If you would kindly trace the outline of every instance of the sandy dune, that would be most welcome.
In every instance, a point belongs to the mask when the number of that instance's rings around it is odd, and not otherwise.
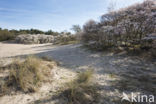
[[[135,56],[132,57],[123,55],[122,56],[118,55],[113,55],[113,53],[104,53],[92,52],[88,50],[81,48],[81,44],[73,45],[53,46],[50,44],[25,45],[19,44],[0,43],[0,61],[4,63],[6,63],[5,61],[10,59],[14,57],[18,57],[33,54],[40,56],[47,56],[56,60],[60,62],[59,70],[56,74],[57,79],[55,84],[58,82],[63,82],[65,81],[60,78],[63,76],[70,78],[70,76],[72,77],[76,71],[86,70],[89,66],[95,69],[95,73],[97,82],[99,85],[100,92],[103,96],[103,100],[104,98],[106,102],[107,101],[104,95],[111,96],[111,100],[112,99],[116,97],[120,97],[123,93],[118,89],[115,87],[119,85],[112,86],[110,82],[118,79],[121,73],[128,73],[129,72],[134,75],[144,75],[142,70],[146,70],[146,75],[152,76],[156,75],[155,73],[156,63],[142,60],[139,58]],[[48,92],[46,92],[45,89],[48,89],[48,86],[53,86],[53,91],[57,91],[56,90],[58,86],[52,85],[44,85],[43,88],[44,90],[40,90],[40,93],[30,95],[28,94],[20,94],[11,96],[7,95],[3,97],[0,98],[0,104],[32,104],[36,101],[42,98],[46,97]],[[52,101],[41,103],[35,103],[38,104],[56,104]],[[40,96],[41,92],[44,92],[44,96]],[[130,80],[136,80],[136,78],[132,79]],[[152,83],[151,86],[155,86]],[[149,92],[150,94],[150,91],[146,91]],[[141,88],[140,87],[139,92]]]

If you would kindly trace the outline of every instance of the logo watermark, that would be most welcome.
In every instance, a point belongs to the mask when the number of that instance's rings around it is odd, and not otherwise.
[[[154,101],[154,95],[147,95],[138,93],[134,93],[132,92],[128,97],[128,93],[127,95],[124,91],[123,94],[121,101],[126,101],[133,102],[144,103],[142,102],[153,103]]]

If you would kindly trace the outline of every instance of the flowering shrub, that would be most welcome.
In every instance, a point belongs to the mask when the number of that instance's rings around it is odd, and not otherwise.
[[[86,23],[83,27],[82,38],[81,38],[84,43],[93,43],[95,48],[97,47],[104,48],[109,48],[122,46],[127,47],[136,45],[141,43],[142,39],[146,37],[149,34],[156,33],[156,2],[153,0],[147,0],[149,1],[145,1],[141,4],[136,4],[127,8],[116,11],[110,12],[101,16],[101,20],[99,23],[92,20]]]

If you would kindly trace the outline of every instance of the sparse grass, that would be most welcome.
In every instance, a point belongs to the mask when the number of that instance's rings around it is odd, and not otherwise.
[[[61,95],[62,95],[69,101],[66,103],[71,104],[90,104],[94,102],[98,101],[98,94],[95,83],[93,81],[93,70],[87,70],[87,71],[79,73],[78,72],[77,78],[72,81],[68,83],[67,84],[67,89],[64,91],[63,92]]]
[[[93,74],[93,70],[91,69],[86,70],[85,72],[81,72],[78,74],[78,78],[77,78],[76,82],[81,84],[82,83],[90,83],[91,80],[92,82]]]
[[[41,59],[45,61],[53,61],[53,59],[48,57],[49,56],[42,56]]]
[[[58,45],[64,45],[73,44],[77,44],[79,42],[77,41],[65,41],[67,42],[63,42]]]
[[[61,41],[56,44],[58,45],[64,45],[73,44],[77,44],[79,42],[77,41]]]
[[[63,45],[74,44],[78,43],[78,40],[77,40],[75,35],[71,35],[67,36],[61,36],[57,37],[55,42],[53,43],[56,45]]]
[[[109,75],[110,78],[116,78],[117,76],[115,74],[111,73]]]
[[[48,81],[48,76],[50,76],[51,70],[53,67],[50,66],[55,65],[44,61],[38,58],[33,56],[29,56],[23,61],[18,60],[20,59],[15,60],[7,67],[9,70],[9,75],[5,82],[6,83],[2,86],[1,87],[2,89],[1,89],[3,93],[8,89],[13,88],[17,90],[20,90],[24,92],[34,92],[38,90],[38,89],[41,85],[43,81]],[[3,89],[4,87],[6,89]]]
[[[3,67],[2,68],[2,63],[0,61],[0,73],[2,71]]]
[[[42,56],[41,58],[44,62],[45,61],[55,62],[56,65],[60,65],[60,62],[55,60],[54,59],[50,57],[50,58],[46,56]],[[47,66],[52,67],[54,65],[51,66],[50,64]]]

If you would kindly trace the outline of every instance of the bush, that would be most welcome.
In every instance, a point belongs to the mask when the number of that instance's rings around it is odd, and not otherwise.
[[[7,30],[0,30],[0,41],[3,41],[10,40],[15,38],[15,34],[12,33]]]
[[[20,35],[16,37],[15,42],[19,43],[28,44],[38,44],[49,43],[53,43],[54,39],[54,36],[50,35],[38,34],[36,35],[27,34],[23,35]]]
[[[39,34],[35,35],[27,34],[23,34],[25,35],[20,35],[16,37],[15,41],[16,43],[31,44],[37,44],[50,43],[62,45],[71,44],[78,42],[76,40],[76,36],[74,35],[59,35],[55,36],[49,35]]]
[[[117,11],[110,12],[101,16],[101,21],[98,23],[92,20],[88,21],[83,27],[82,37],[81,38],[84,43],[89,43],[89,46],[93,47],[96,49],[116,48],[121,47],[126,47],[126,48],[130,47],[135,48],[135,45],[140,45],[142,39],[146,37],[146,35],[151,34],[156,32],[155,25],[156,24],[155,19],[156,19],[155,10],[154,8],[156,5],[154,1],[155,0],[149,0],[151,1],[146,1],[141,4],[137,4],[121,10]]]
[[[2,87],[5,88],[5,89],[2,89],[3,91],[0,92],[5,92],[5,90],[6,89],[8,88],[8,89],[13,87],[17,90],[20,90],[26,92],[33,92],[37,91],[43,81],[49,81],[48,76],[50,76],[52,65],[54,66],[55,64],[53,63],[45,64],[45,62],[38,58],[33,56],[30,56],[28,57],[23,61],[22,62],[18,60],[13,61],[13,63],[11,63],[8,67],[8,68],[10,71],[9,77],[7,79],[5,83]]]
[[[68,104],[70,103],[71,104],[90,104],[97,101],[98,99],[98,95],[95,83],[93,81],[93,70],[88,70],[84,72],[82,72],[78,74],[76,79],[69,83],[67,83],[67,88],[64,92],[63,90],[63,96],[68,99]]]
[[[76,43],[77,43],[76,38],[76,36],[74,35],[57,35],[59,36],[55,37],[54,44],[63,45],[71,44]]]

